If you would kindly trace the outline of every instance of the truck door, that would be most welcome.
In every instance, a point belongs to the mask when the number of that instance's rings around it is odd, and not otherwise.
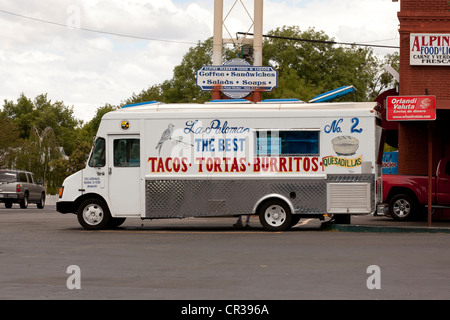
[[[39,188],[36,184],[36,180],[35,182],[34,177],[31,173],[27,173],[28,181],[29,199],[30,200],[35,201],[39,199],[40,199],[41,195],[40,196]]]
[[[450,158],[445,158],[440,161],[438,169],[438,175],[436,185],[437,190],[436,194],[437,204],[450,204]]]
[[[109,148],[108,174],[109,180],[108,184],[109,192],[109,197],[111,205],[111,212],[113,216],[120,215],[136,215],[140,213],[140,193],[142,180],[140,171],[141,167],[140,158],[140,139],[139,135],[108,135]]]

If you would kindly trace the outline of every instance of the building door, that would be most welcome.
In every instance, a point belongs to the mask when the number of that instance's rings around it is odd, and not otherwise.
[[[438,204],[442,204],[449,205],[450,203],[450,158],[442,158],[439,168],[439,176],[436,184],[437,192],[436,196]]]

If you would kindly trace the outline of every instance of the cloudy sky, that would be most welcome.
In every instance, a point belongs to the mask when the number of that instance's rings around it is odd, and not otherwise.
[[[62,101],[68,106],[73,107],[75,117],[85,121],[91,120],[98,108],[106,104],[118,105],[132,95],[171,78],[174,67],[180,63],[183,56],[191,47],[213,35],[213,18],[214,0],[0,0],[0,92],[1,106],[5,99],[16,101],[22,92],[31,99],[45,92],[51,101]],[[302,31],[313,26],[317,31],[322,30],[338,42],[350,42],[397,46],[399,42],[397,13],[399,9],[399,2],[384,0],[264,0],[263,33],[284,26],[299,26]],[[224,23],[234,38],[236,32],[250,31],[251,21],[244,8],[253,16],[253,0],[224,0],[224,15],[229,14]],[[379,54],[393,53],[396,49],[376,49]],[[224,37],[228,37],[224,29]],[[234,9],[229,12],[234,3]]]

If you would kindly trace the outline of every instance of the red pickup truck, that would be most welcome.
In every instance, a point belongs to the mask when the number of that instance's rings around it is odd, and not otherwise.
[[[385,214],[389,215],[396,220],[409,220],[413,218],[417,218],[420,214],[425,212],[424,209],[428,204],[428,176],[405,175],[389,174],[383,174],[383,199],[384,205],[378,206],[377,210],[379,214]],[[436,173],[432,179],[432,204],[433,208],[450,208],[450,157],[440,159]]]

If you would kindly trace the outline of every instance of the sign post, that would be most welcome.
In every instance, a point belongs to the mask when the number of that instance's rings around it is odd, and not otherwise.
[[[428,200],[427,225],[429,227],[431,227],[432,215],[432,176],[433,172],[432,167],[433,167],[432,162],[432,122],[428,123]]]
[[[426,96],[395,96],[387,97],[386,110],[387,121],[406,121],[417,120],[421,121],[425,120],[429,121],[432,120],[436,120],[435,96],[424,95]],[[432,177],[433,173],[432,166],[433,168],[432,159],[432,124],[431,121],[428,125],[428,214],[427,223],[428,227],[431,227],[432,203]]]

